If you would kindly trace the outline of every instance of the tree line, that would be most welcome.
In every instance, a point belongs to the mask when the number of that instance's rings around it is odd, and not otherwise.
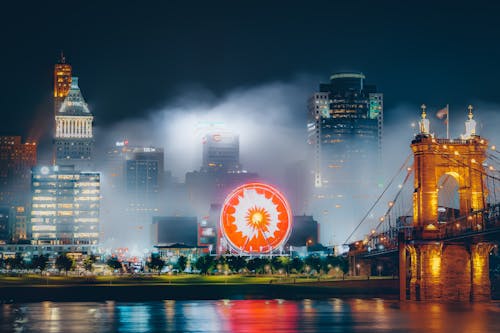
[[[198,258],[195,262],[191,262],[191,271],[195,270],[202,274],[229,274],[236,273],[269,274],[326,274],[332,271],[343,275],[347,274],[349,267],[347,258],[340,256],[318,256],[312,255],[304,258],[283,256],[269,257],[222,256],[218,257],[205,255]],[[146,265],[150,269],[159,273],[168,264],[163,260],[156,253],[149,257]],[[183,273],[186,269],[188,262],[186,257],[180,256],[173,267]]]

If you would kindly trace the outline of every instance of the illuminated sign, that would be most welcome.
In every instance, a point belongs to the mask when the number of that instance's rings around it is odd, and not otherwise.
[[[253,253],[268,253],[280,248],[286,243],[291,232],[292,224],[292,216],[290,208],[284,196],[277,190],[271,186],[260,183],[250,183],[237,188],[231,193],[227,197],[222,208],[220,220],[221,231],[223,235],[234,250],[250,254]]]
[[[127,141],[129,140],[124,140],[126,141],[117,141],[115,144],[115,146],[120,147],[127,146],[129,142]]]
[[[48,175],[50,170],[48,167],[44,166],[40,169],[40,170],[43,175]]]

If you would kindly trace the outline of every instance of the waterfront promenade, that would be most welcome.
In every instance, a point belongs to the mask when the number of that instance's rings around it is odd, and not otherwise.
[[[30,275],[23,277],[0,277],[0,302],[69,301],[103,301],[107,300],[128,301],[161,300],[168,299],[184,300],[193,299],[270,299],[274,298],[291,299],[322,299],[336,297],[376,297],[394,299],[398,297],[398,280],[381,278],[342,280],[293,277],[281,278],[273,276],[243,276],[239,275],[223,276],[200,276],[196,275],[131,277],[112,276],[98,277],[43,277]]]

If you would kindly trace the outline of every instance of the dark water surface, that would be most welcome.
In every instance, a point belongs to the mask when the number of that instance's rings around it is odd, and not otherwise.
[[[106,302],[50,302],[11,304],[0,305],[0,332],[205,332],[350,332],[500,332],[500,303],[496,302],[487,304],[465,304],[404,303],[379,299],[332,299],[328,300],[304,300],[300,301],[274,300],[170,301],[136,303]]]

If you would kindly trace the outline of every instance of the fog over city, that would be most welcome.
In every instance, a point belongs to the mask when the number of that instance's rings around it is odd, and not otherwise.
[[[165,101],[165,106],[147,113],[148,117],[127,119],[106,127],[96,127],[96,144],[97,158],[102,159],[106,150],[117,141],[129,140],[130,146],[159,147],[165,150],[165,170],[171,171],[173,183],[184,183],[185,173],[201,169],[202,137],[208,132],[215,130],[227,130],[239,135],[240,145],[240,161],[244,170],[258,173],[261,179],[276,185],[286,193],[287,187],[284,171],[294,162],[310,159],[306,128],[307,118],[307,99],[317,87],[320,78],[303,75],[290,82],[271,82],[260,85],[236,88],[220,96],[214,96],[209,89],[195,88],[170,100]],[[370,165],[363,167],[364,173],[356,176],[363,178],[378,177],[385,185],[390,177],[396,172],[410,152],[409,144],[417,130],[420,113],[419,105],[402,104],[396,107],[384,110],[383,159],[383,169],[379,175],[375,174],[376,170]],[[150,215],[137,217],[129,212],[120,212],[115,203],[124,201],[127,194],[111,189],[103,175],[102,194],[104,199],[101,206],[103,243],[115,247],[125,246],[140,249],[150,246]],[[323,220],[320,212],[307,209],[303,213],[311,215],[320,221],[320,241],[326,244],[342,244],[376,199],[376,195],[372,195],[351,212],[348,220],[336,221],[335,216]],[[151,215],[177,215],[196,216],[185,195],[173,188],[159,195],[158,210]],[[475,113],[479,134],[488,138],[493,143],[498,141],[498,132],[487,123],[496,114],[497,106],[477,101]],[[466,106],[450,106],[450,137],[458,137],[463,131],[467,113]],[[446,137],[444,122],[434,116],[436,111],[445,105],[433,106],[430,100],[428,111],[431,122],[431,131],[440,137]],[[357,231],[355,238],[363,237],[377,222],[376,212],[371,215],[372,219]],[[395,194],[394,189],[387,192],[387,201]],[[373,193],[382,192],[382,186]],[[137,115],[145,114],[138,109]],[[101,161],[97,160],[98,171]],[[347,199],[351,193],[345,193]],[[311,174],[304,176],[312,178]]]

